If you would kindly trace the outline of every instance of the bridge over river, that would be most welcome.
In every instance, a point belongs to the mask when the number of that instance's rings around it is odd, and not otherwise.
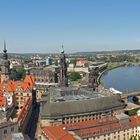
[[[134,91],[121,94],[121,98],[123,99],[128,98],[134,96],[139,96],[140,94],[140,90],[136,91]]]

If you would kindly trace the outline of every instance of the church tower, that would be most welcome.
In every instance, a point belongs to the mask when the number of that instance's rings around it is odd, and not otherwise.
[[[62,44],[62,48],[60,56],[60,86],[63,87],[68,87],[68,82],[67,69],[66,59],[63,47],[63,46]]]
[[[99,75],[98,70],[98,68],[89,67],[88,72],[89,70],[88,81],[88,87],[93,89],[94,92],[98,86],[98,81],[97,80]]]
[[[8,59],[8,53],[7,55],[6,44],[4,40],[4,46],[3,55],[3,59],[1,63],[1,83],[5,82],[5,81],[9,80],[10,70],[10,63]]]

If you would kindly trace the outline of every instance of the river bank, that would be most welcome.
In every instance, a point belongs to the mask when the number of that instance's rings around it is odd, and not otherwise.
[[[123,64],[113,63],[110,64],[110,62],[107,67],[103,72],[99,73],[99,77],[98,77],[97,81],[100,87],[101,85],[103,88],[104,84],[104,83],[101,79],[101,78],[106,72],[116,68],[124,66]]]

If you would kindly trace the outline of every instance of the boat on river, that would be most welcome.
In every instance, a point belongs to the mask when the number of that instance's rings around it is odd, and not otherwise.
[[[109,88],[109,91],[114,94],[122,94],[122,92],[113,88]]]

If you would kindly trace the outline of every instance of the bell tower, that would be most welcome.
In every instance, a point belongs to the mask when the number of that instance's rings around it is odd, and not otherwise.
[[[4,40],[4,46],[3,55],[2,59],[3,57],[3,59],[1,63],[1,83],[2,83],[9,80],[10,70],[10,63],[8,59],[7,49],[6,48],[6,44]]]
[[[98,86],[98,81],[97,80],[99,75],[98,68],[89,67],[88,72],[89,70],[88,81],[88,87],[93,89],[94,92]]]
[[[62,47],[62,48],[60,56],[60,86],[63,87],[68,87],[68,80],[67,71],[67,67],[65,53],[63,48],[63,44]]]

